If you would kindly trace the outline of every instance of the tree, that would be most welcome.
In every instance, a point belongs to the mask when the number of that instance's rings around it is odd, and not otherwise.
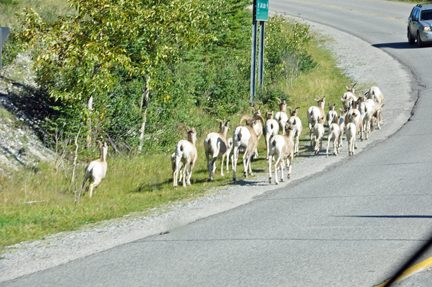
[[[24,29],[18,38],[35,49],[35,65],[38,75],[38,84],[46,88],[50,96],[75,110],[75,114],[81,114],[80,122],[90,117],[88,110],[83,107],[92,96],[95,104],[92,117],[103,121],[109,97],[121,83],[113,71],[120,68],[132,78],[139,78],[145,83],[143,104],[148,102],[148,94],[156,84],[154,81],[159,78],[154,76],[160,64],[175,61],[180,50],[186,47],[193,47],[196,43],[200,44],[217,40],[208,27],[211,22],[210,12],[223,3],[222,1],[176,0],[71,0],[69,5],[76,10],[76,16],[60,17],[55,21],[45,22],[33,9],[26,9],[19,19]],[[145,111],[143,127],[145,125]]]

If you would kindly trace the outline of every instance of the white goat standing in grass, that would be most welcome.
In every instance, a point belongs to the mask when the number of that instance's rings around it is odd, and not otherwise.
[[[177,189],[177,181],[178,183],[177,177],[180,170],[183,165],[183,187],[186,187],[186,184],[191,185],[190,180],[192,173],[197,157],[197,150],[195,145],[197,138],[197,133],[194,127],[191,129],[187,126],[188,140],[180,140],[176,146],[175,155],[175,168],[173,174],[173,184],[175,189]],[[185,179],[187,175],[187,180]]]
[[[88,179],[90,181],[85,191],[87,191],[90,187],[89,197],[92,198],[93,189],[96,193],[96,190],[103,178],[105,178],[107,170],[107,165],[106,158],[108,150],[108,147],[106,143],[102,144],[102,142],[98,141],[100,150],[100,159],[90,162],[86,168],[81,188],[82,191]],[[91,180],[94,182],[90,184]]]
[[[258,141],[259,141],[264,131],[263,128],[264,122],[260,123],[262,122],[258,120],[254,126],[254,129],[257,135]],[[257,119],[258,119],[257,116],[263,117],[262,116],[260,110],[256,110],[252,107],[253,112],[254,114],[254,118]],[[254,158],[258,158],[258,150],[257,147],[254,154]]]
[[[309,126],[310,134],[311,145],[313,146],[313,129],[317,122],[318,124],[318,119],[325,116],[324,108],[325,104],[325,97],[321,98],[323,99],[315,99],[316,103],[317,101],[317,106],[313,106],[308,109],[307,114],[308,122]]]
[[[259,119],[264,124],[264,120],[261,116],[257,115],[252,118],[247,115],[243,115],[240,121],[240,125],[244,119],[246,122],[246,126],[240,126],[235,129],[233,135],[233,180],[236,181],[236,172],[237,162],[239,154],[239,148],[244,147],[245,149],[243,158],[244,170],[244,177],[246,178],[248,175],[248,168],[250,175],[252,175],[251,162],[254,152],[258,145],[258,138],[256,133],[254,129],[254,125],[256,125]]]
[[[204,141],[205,152],[207,161],[207,165],[209,173],[208,181],[213,181],[212,175],[214,175],[216,168],[216,159],[221,156],[221,176],[224,176],[223,171],[223,166],[228,146],[226,138],[226,135],[229,128],[229,124],[230,120],[229,120],[224,124],[222,120],[218,119],[217,120],[220,124],[220,132],[217,133],[215,132],[208,134]],[[208,160],[211,155],[211,161]]]
[[[267,152],[267,161],[269,157],[269,143],[272,136],[278,135],[279,131],[279,122],[274,119],[273,118],[274,111],[270,112],[267,112],[266,115],[267,120],[265,123],[264,133],[266,146]]]
[[[276,113],[275,117],[274,117],[277,122],[278,120],[279,126],[279,131],[281,131],[283,135],[284,131],[284,129],[288,120],[288,114],[287,116],[286,111],[287,105],[286,100],[281,101],[279,98],[276,98],[278,102],[279,108],[280,106],[280,111]]]
[[[284,181],[284,171],[283,173],[284,165],[284,161],[287,161],[288,174],[287,178],[290,179],[294,155],[294,144],[293,137],[295,132],[293,127],[287,124],[287,126],[283,135],[277,135],[273,137],[270,141],[270,150],[268,163],[269,167],[269,182],[271,185],[272,179],[272,172],[271,168],[273,155],[276,157],[275,168],[274,166],[275,174],[275,182],[276,186],[279,182],[278,177],[278,170],[281,169],[281,181]]]
[[[294,153],[297,154],[299,153],[299,139],[301,135],[303,127],[302,128],[302,123],[300,119],[297,115],[299,107],[293,110],[289,107],[290,111],[290,117],[288,120],[289,127],[290,126],[292,126],[294,131]]]

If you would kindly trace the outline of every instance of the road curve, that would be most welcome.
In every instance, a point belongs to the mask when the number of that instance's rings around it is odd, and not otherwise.
[[[324,31],[334,29],[342,31],[341,36],[350,34],[362,40],[351,40],[346,36],[348,43],[354,43],[359,58],[347,65],[347,69],[365,69],[364,76],[376,75],[369,81],[379,84],[385,95],[386,110],[383,130],[372,133],[374,143],[360,143],[362,152],[350,158],[330,159],[315,157],[304,161],[293,168],[293,181],[280,188],[265,193],[251,202],[225,212],[172,229],[169,233],[148,237],[7,282],[2,282],[2,286],[75,286],[79,285],[176,286],[194,285],[227,286],[237,285],[296,286],[372,286],[383,282],[408,254],[417,248],[431,230],[430,181],[428,170],[432,161],[432,153],[428,149],[432,135],[429,127],[432,119],[428,112],[431,107],[426,98],[431,85],[427,72],[432,60],[428,56],[432,48],[417,49],[406,44],[404,21],[413,5],[383,1],[336,1],[332,0],[298,1],[271,1],[271,9],[311,21],[315,28]],[[387,70],[382,67],[394,65],[393,58],[409,76],[391,74],[399,72],[400,68]],[[381,67],[363,65],[370,58]],[[412,92],[403,90],[408,81]],[[390,81],[396,78],[405,83]],[[301,179],[306,174],[312,175]]]

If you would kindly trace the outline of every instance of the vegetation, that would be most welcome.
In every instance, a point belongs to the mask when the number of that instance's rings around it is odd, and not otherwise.
[[[0,218],[0,245],[7,245],[59,231],[74,229],[87,223],[95,222],[202,195],[209,189],[231,182],[231,172],[222,179],[218,172],[213,183],[206,182],[208,174],[201,143],[207,132],[218,130],[216,118],[231,119],[231,133],[243,113],[249,113],[250,33],[250,13],[246,8],[249,2],[241,0],[219,1],[171,0],[163,1],[155,7],[155,1],[74,0],[67,15],[48,19],[35,9],[25,9],[4,50],[6,63],[12,63],[18,52],[28,50],[32,52],[39,88],[33,96],[42,99],[49,108],[43,126],[48,146],[57,151],[58,157],[54,163],[45,164],[8,176],[0,175],[3,208]],[[281,16],[274,16],[266,25],[265,88],[260,89],[255,101],[262,111],[277,110],[276,97],[287,100],[291,106],[300,107],[301,119],[306,124],[306,108],[315,104],[314,97],[324,97],[332,102],[339,98],[349,80],[336,68],[329,52],[318,47],[318,42],[311,34],[308,26],[297,21],[288,22]],[[198,132],[198,161],[192,177],[192,186],[173,191],[170,157],[176,142],[185,137],[185,126],[195,127]],[[112,146],[108,160],[108,174],[91,200],[84,196],[78,206],[73,199],[73,191],[79,187],[85,165],[98,156],[98,150],[87,142],[88,138],[108,141]],[[259,146],[260,156],[253,164],[254,171],[266,171],[264,144],[262,139]],[[79,141],[78,166],[73,166],[75,136]],[[94,101],[93,111],[86,108],[91,96]],[[70,177],[74,168],[79,171],[75,178]]]

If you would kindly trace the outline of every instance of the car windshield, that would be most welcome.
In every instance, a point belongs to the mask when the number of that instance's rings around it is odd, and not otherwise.
[[[432,10],[425,10],[427,11],[422,11],[421,14],[421,21],[423,21],[432,20]]]

